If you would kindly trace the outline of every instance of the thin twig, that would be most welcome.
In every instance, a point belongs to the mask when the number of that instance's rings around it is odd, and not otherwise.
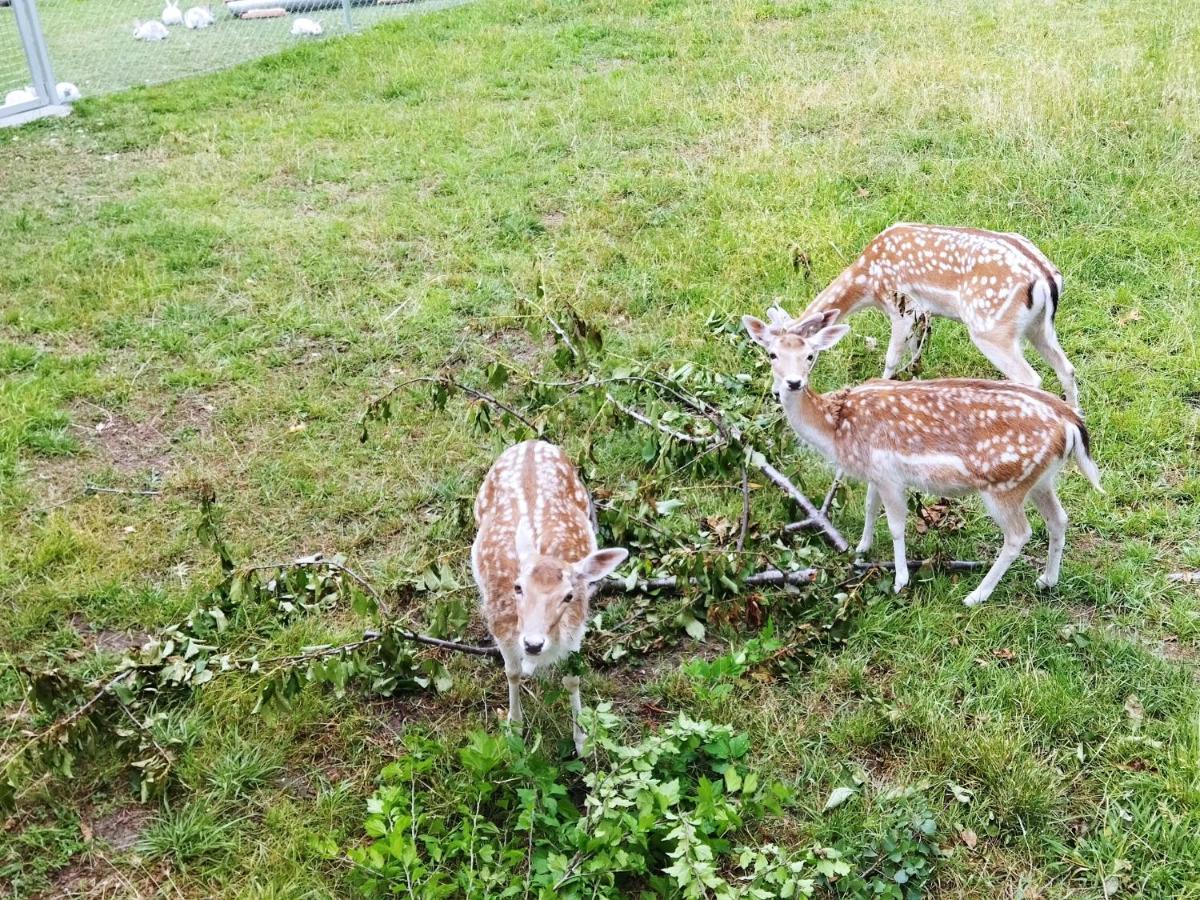
[[[620,402],[610,393],[606,393],[606,399],[629,417],[642,424],[656,429],[674,439],[679,441],[697,445],[709,445],[714,443],[713,439],[708,439],[686,434],[671,428],[660,422],[653,421],[646,415]]]
[[[603,384],[622,382],[646,384],[669,393],[711,422],[725,442],[737,444],[745,449],[749,461],[770,480],[803,508],[812,522],[821,529],[837,550],[845,552],[850,545],[837,529],[788,478],[766,460],[765,456],[746,441],[740,429],[729,424],[712,405],[669,384],[641,376],[619,376],[596,383]],[[631,418],[664,431],[666,426],[649,421],[645,414],[631,415],[637,411],[630,410]],[[689,442],[713,446],[715,441],[702,441],[688,436]],[[679,433],[667,432],[677,437]]]
[[[84,495],[105,494],[130,495],[133,496],[158,496],[162,494],[162,491],[154,490],[139,490],[115,488],[104,487],[90,483],[86,483],[84,490]]]
[[[772,567],[749,575],[742,582],[747,587],[779,586],[803,586],[813,583],[818,575],[817,570],[811,568],[786,572]],[[679,580],[675,575],[637,581],[631,588],[627,588],[625,580],[616,576],[610,576],[599,583],[599,591],[623,591],[642,592],[676,588],[679,584]],[[689,584],[696,579],[685,579]]]
[[[741,470],[741,486],[743,502],[739,534],[736,546],[738,552],[743,552],[748,532],[750,513],[750,493],[748,467],[743,463]]]
[[[1200,571],[1182,571],[1180,572],[1170,573],[1167,577],[1169,581],[1188,584],[1200,584]]]
[[[985,563],[973,560],[944,560],[936,558],[927,558],[925,559],[910,559],[906,561],[910,570],[925,568],[935,568],[947,571],[974,571],[985,567]],[[853,566],[858,571],[868,571],[873,569],[886,570],[895,570],[895,563],[891,561],[877,561],[855,560]]]
[[[124,702],[118,698],[118,704],[120,709],[141,732],[148,738],[164,761],[169,766],[173,764],[174,760],[172,756],[159,744],[149,729],[133,715]]]
[[[64,729],[69,727],[85,715],[119,683],[133,673],[135,669],[124,669],[100,687],[88,701],[68,714],[54,721],[42,731],[34,735],[16,751],[5,759],[0,772],[6,771],[31,747],[58,734]]]
[[[841,473],[839,470],[835,475],[825,497],[822,502],[820,509],[822,514],[828,516],[829,511],[831,504],[838,489],[841,485]]]
[[[422,376],[411,378],[394,385],[378,397],[372,400],[368,406],[368,411],[377,407],[389,398],[404,388],[418,383],[439,384],[449,388],[453,388],[479,400],[487,402],[508,413],[521,422],[532,431],[537,431],[536,427],[518,411],[494,397],[477,389],[464,384],[450,375],[440,375],[438,376]]]

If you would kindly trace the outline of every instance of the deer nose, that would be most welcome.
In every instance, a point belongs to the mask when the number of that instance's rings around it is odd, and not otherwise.
[[[795,391],[800,390],[803,386],[803,380],[787,380],[787,384],[790,390]]]
[[[523,640],[525,652],[529,655],[534,656],[540,655],[545,645],[544,639],[527,639]]]

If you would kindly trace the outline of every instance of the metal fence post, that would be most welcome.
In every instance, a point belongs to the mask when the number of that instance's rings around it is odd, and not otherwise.
[[[34,0],[13,0],[13,7],[17,28],[24,47],[33,82],[39,96],[43,101],[43,105],[55,105],[60,103],[49,55],[38,16]]]
[[[347,31],[353,31],[353,23],[351,15],[351,4],[350,0],[342,0],[342,7],[345,26]]]

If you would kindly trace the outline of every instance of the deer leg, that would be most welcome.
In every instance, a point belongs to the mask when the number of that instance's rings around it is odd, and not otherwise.
[[[1058,583],[1065,540],[1068,517],[1056,494],[1053,483],[1046,483],[1037,485],[1031,492],[1030,497],[1046,523],[1049,546],[1046,567],[1036,583],[1039,588],[1052,588]]]
[[[974,606],[984,602],[991,594],[1002,577],[1030,538],[1031,531],[1024,509],[1024,498],[1011,492],[1004,495],[985,493],[981,494],[986,509],[1000,527],[1004,535],[1004,541],[999,555],[981,582],[964,600],[965,605]]]
[[[1016,383],[1040,388],[1041,378],[1025,359],[1018,341],[1000,342],[972,334],[972,340],[991,363],[1005,376]]]
[[[521,725],[523,721],[523,712],[520,693],[521,673],[521,667],[520,652],[518,648],[507,649],[502,643],[500,649],[504,660],[506,677],[508,685],[508,708],[507,721],[512,725]]]
[[[905,528],[907,509],[905,494],[903,486],[881,484],[877,488],[885,510],[892,539],[895,569],[894,592],[899,593],[909,582],[905,541]]]
[[[1080,409],[1074,368],[1067,358],[1059,342],[1053,325],[1047,316],[1040,328],[1035,328],[1027,335],[1032,345],[1055,372],[1063,389],[1066,402],[1079,413]]]
[[[578,675],[567,675],[562,678],[563,687],[569,693],[572,721],[572,732],[577,755],[583,756],[586,735],[579,723],[579,718],[581,710],[580,679]]]
[[[915,316],[903,314],[893,314],[891,318],[891,333],[885,357],[885,367],[882,377],[887,380],[894,376],[899,366],[905,347],[912,332]]]
[[[863,556],[871,550],[874,542],[876,521],[880,510],[881,502],[879,490],[873,482],[868,482],[866,500],[864,529],[860,540],[855,550],[857,556]]]

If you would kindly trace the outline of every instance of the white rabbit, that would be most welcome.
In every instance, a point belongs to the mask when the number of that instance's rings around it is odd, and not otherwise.
[[[295,19],[291,29],[291,35],[305,35],[314,36],[322,34],[323,28],[320,23],[312,19],[305,17]]]
[[[208,27],[214,23],[214,17],[210,6],[196,6],[188,9],[184,15],[184,24],[189,29],[200,29]]]
[[[36,100],[37,96],[36,92],[31,84],[23,88],[7,92],[4,103],[5,106],[14,105],[31,101]]]
[[[170,26],[183,24],[183,16],[177,4],[177,0],[167,0],[166,5],[160,17],[162,24]]]
[[[65,82],[61,82],[56,85],[56,89],[59,96],[60,102],[72,102],[81,99],[81,94],[78,88],[74,83]]]
[[[133,34],[136,39],[146,41],[158,41],[167,39],[169,35],[167,28],[162,22],[155,20],[151,20],[146,22],[135,21]]]

